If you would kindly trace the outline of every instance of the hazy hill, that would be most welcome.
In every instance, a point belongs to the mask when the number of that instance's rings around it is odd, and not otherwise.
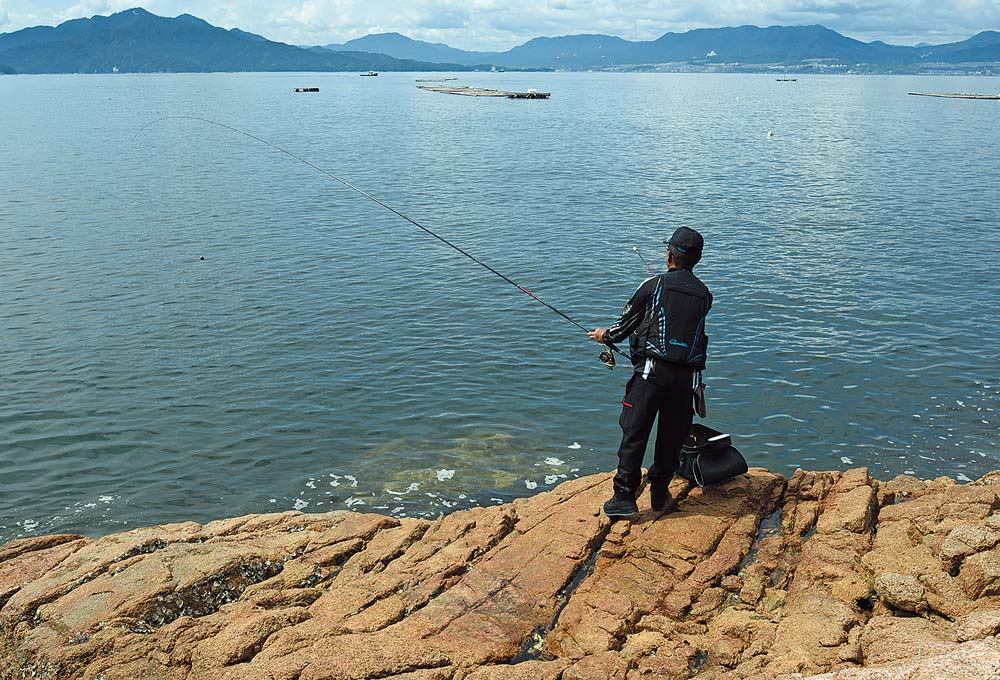
[[[668,33],[641,47],[638,56],[641,61],[665,62],[698,59],[714,62],[772,63],[779,62],[798,62],[808,59],[836,59],[852,63],[876,60],[882,62],[895,59],[897,54],[910,48],[893,47],[880,42],[866,43],[847,37],[820,25],[804,26],[776,26],[765,28],[750,26],[710,29],[698,29],[682,33]]]
[[[69,21],[54,27],[35,27],[0,35],[0,62],[20,73],[110,72],[115,68],[122,72],[284,71],[365,71],[370,69],[390,71],[464,70],[468,67],[451,64],[434,64],[354,51],[337,52],[307,50],[236,29],[226,30],[187,14],[172,18],[161,17],[140,9],[130,9],[116,14]]]
[[[994,31],[984,31],[964,41],[934,46],[927,46],[920,48],[914,48],[922,61],[942,61],[953,63],[988,61],[1000,60],[1000,32]]]
[[[557,68],[598,68],[621,63],[634,63],[634,51],[640,44],[612,36],[597,34],[584,34],[551,38],[547,37],[535,38],[504,53],[496,63],[505,66],[524,66],[528,64],[541,64]]]
[[[436,62],[447,62],[467,65],[486,64],[493,64],[498,53],[469,51],[453,48],[441,43],[433,43],[411,39],[398,33],[383,33],[379,34],[371,34],[340,44],[332,44],[324,46],[327,50],[340,51],[358,51],[388,54],[397,58]]]
[[[628,64],[650,64],[671,62],[740,63],[756,64],[796,63],[812,59],[830,59],[849,64],[863,64],[891,66],[935,62],[951,63],[1000,61],[1000,32],[985,31],[965,41],[942,45],[896,46],[877,41],[867,43],[847,37],[820,25],[807,26],[739,27],[696,29],[682,33],[667,33],[652,41],[631,41],[609,35],[591,34],[536,38],[504,52],[481,52],[456,49],[444,44],[414,40],[397,33],[372,34],[338,45],[326,46],[331,50],[359,49],[384,53],[395,57],[434,61],[445,60],[461,64],[493,64],[506,67],[586,69]]]

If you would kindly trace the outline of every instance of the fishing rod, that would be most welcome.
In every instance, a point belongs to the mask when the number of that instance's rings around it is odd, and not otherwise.
[[[468,252],[420,223],[342,178],[287,150],[267,140],[232,126],[206,118],[183,115],[174,115],[158,118],[142,126],[132,138],[132,144],[143,131],[156,124],[168,120],[193,120],[217,126],[242,135],[268,146],[304,164],[356,192],[410,223],[419,229],[460,253],[546,307],[585,332],[591,330],[572,317],[541,298],[536,294],[477,258]],[[599,354],[599,360],[612,370],[615,365],[614,352],[624,357],[625,353],[612,343],[604,342],[605,349]]]
[[[633,245],[633,251],[642,261],[646,268],[652,276],[658,276],[658,274],[646,260],[640,252],[637,246]]]

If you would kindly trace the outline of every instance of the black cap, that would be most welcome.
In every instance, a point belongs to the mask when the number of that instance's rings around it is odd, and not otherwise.
[[[679,227],[673,234],[670,239],[663,242],[666,244],[675,248],[679,252],[697,259],[701,258],[704,243],[704,239],[700,233],[687,227]]]

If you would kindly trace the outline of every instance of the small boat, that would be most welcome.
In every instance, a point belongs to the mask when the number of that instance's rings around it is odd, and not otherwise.
[[[320,91],[319,87],[303,87],[299,88],[294,88],[294,92],[318,92]]]
[[[777,78],[776,81],[779,82],[793,82],[797,81],[797,78],[790,78],[785,77],[781,78]]]
[[[366,73],[359,74],[362,76],[366,76],[370,77],[374,76],[378,76],[379,74],[378,72],[372,71],[371,70]]]

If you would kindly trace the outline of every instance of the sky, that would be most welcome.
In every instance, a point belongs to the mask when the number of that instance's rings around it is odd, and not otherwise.
[[[381,0],[0,0],[0,33],[36,25],[54,25],[69,19],[106,14],[138,6],[165,17],[188,13],[225,28],[237,27],[272,39],[299,45],[321,45],[344,41],[367,34],[396,31],[417,39],[446,43],[462,49],[506,50],[533,37],[602,32],[632,40],[650,40],[670,31],[748,24],[759,26],[821,24],[861,41],[881,40],[895,44],[939,43],[963,40],[985,29],[1000,30],[1000,0],[617,0]]]

